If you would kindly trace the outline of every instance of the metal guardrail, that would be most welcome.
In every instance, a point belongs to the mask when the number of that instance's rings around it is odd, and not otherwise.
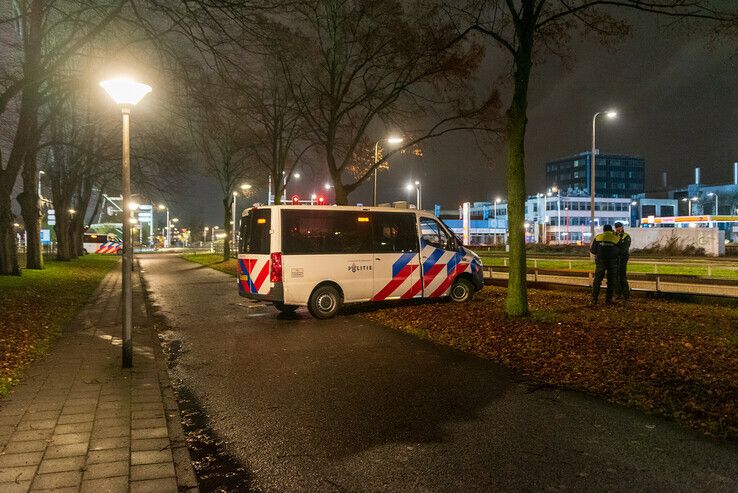
[[[717,296],[738,298],[738,280],[685,275],[638,273],[629,273],[628,278],[631,289],[661,293],[672,293]],[[526,273],[528,281],[577,286],[591,287],[593,280],[593,271],[574,271],[549,269],[527,268]],[[492,279],[506,280],[509,276],[509,267],[483,266],[483,270],[486,279]]]

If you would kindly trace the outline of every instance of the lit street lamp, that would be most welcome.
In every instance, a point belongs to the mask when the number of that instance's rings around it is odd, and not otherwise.
[[[416,206],[417,210],[422,210],[421,199],[421,183],[417,180],[413,182],[415,183],[408,183],[407,187],[406,187],[408,191],[412,191],[414,187],[416,190]]]
[[[136,82],[129,78],[119,78],[100,82],[101,86],[121,108],[122,114],[122,177],[121,182],[123,204],[129,204],[131,193],[130,168],[130,136],[129,129],[131,108],[135,105],[153,89],[149,85]],[[133,253],[130,228],[131,224],[130,215],[123,213],[123,252],[122,275],[122,302],[123,306],[122,363],[124,368],[132,368],[133,360],[132,331],[132,296],[131,271],[133,264]]]
[[[43,200],[42,193],[41,176],[45,174],[46,173],[42,170],[39,170],[38,173],[38,196],[40,200]]]
[[[390,144],[397,144],[402,143],[404,139],[398,136],[391,136],[385,139],[381,139],[375,143],[374,150],[374,170],[373,175],[373,206],[377,207],[377,180],[379,156],[379,143],[383,141],[383,140]]]
[[[592,122],[592,143],[591,156],[590,189],[591,200],[590,203],[590,224],[591,240],[593,240],[595,236],[595,169],[596,171],[595,164],[596,159],[595,155],[596,149],[596,119],[602,112],[597,112],[593,115]],[[611,119],[617,117],[617,111],[610,110],[603,113],[607,118]]]
[[[165,248],[169,248],[171,243],[170,225],[169,208],[164,204],[159,204],[158,207],[159,210],[166,210],[166,225],[165,240],[164,244]]]
[[[709,197],[714,196],[715,200],[715,208],[713,214],[714,215],[718,215],[719,213],[719,207],[718,198],[718,194],[713,192],[710,192],[706,194]]]
[[[697,197],[689,198],[684,197],[686,198],[682,198],[682,202],[687,202],[688,204],[688,216],[692,216],[692,203],[697,201],[698,199]]]

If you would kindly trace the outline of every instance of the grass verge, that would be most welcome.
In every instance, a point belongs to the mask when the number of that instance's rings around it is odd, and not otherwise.
[[[505,287],[485,287],[470,304],[430,303],[394,307],[370,313],[366,317],[394,328],[498,362],[520,371],[533,381],[604,397],[612,402],[640,408],[648,412],[672,418],[710,435],[738,439],[738,309],[724,306],[699,305],[653,299],[633,300],[629,304],[610,307],[587,308],[588,293],[529,290],[531,316],[511,319],[504,312]]]
[[[236,259],[223,260],[222,255],[210,253],[204,254],[186,254],[182,255],[182,258],[232,275],[236,277],[237,269],[237,263]]]
[[[5,395],[14,384],[18,382],[23,370],[31,361],[47,352],[55,336],[69,323],[91,296],[104,276],[118,264],[118,256],[89,255],[70,262],[48,261],[44,270],[22,270],[22,276],[0,276],[0,396]]]

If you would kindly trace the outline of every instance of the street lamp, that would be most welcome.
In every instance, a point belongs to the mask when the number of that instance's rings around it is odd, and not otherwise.
[[[422,210],[421,199],[421,185],[420,181],[417,181],[417,180],[412,183],[408,183],[406,187],[408,191],[412,191],[414,187],[416,191],[416,206],[417,210]]]
[[[40,200],[43,200],[42,195],[42,189],[41,180],[41,176],[45,174],[45,171],[41,170],[39,170],[38,173],[38,196]]]
[[[713,196],[714,196],[715,200],[715,207],[713,215],[718,215],[719,213],[719,207],[718,198],[718,194],[713,192],[710,192],[706,194],[708,197]]]
[[[216,232],[219,228],[219,226],[213,226],[212,230],[211,243],[211,251],[214,247],[212,244],[212,242],[214,242],[216,238]]]
[[[599,115],[604,113],[604,115],[609,119],[617,118],[617,112],[613,110],[609,110],[605,112],[597,112],[593,115],[592,122],[592,139],[591,160],[590,193],[591,197],[590,206],[591,209],[590,214],[590,225],[591,239],[594,239],[595,235],[595,165],[596,158],[595,156],[596,148],[596,120]]]
[[[404,139],[398,136],[391,136],[384,139],[381,139],[376,142],[374,148],[374,155],[373,190],[373,206],[377,207],[377,176],[378,172],[379,152],[379,142],[385,141],[390,144],[397,144],[402,143]]]
[[[166,223],[165,244],[165,248],[169,248],[171,243],[170,224],[169,211],[168,207],[164,204],[159,204],[157,208],[161,211],[166,210]]]
[[[123,204],[129,204],[131,195],[130,168],[130,135],[129,130],[131,108],[135,105],[153,89],[149,86],[124,77],[100,82],[101,86],[121,108],[122,116],[122,177],[121,181]],[[124,368],[132,368],[133,360],[132,329],[132,297],[131,274],[133,263],[133,253],[130,227],[131,223],[129,214],[123,214],[123,249],[122,282],[123,325],[122,364]]]
[[[633,221],[632,207],[637,206],[638,202],[634,200],[629,203],[628,212],[628,223],[629,227],[633,227],[633,223],[635,223],[635,221]]]
[[[682,198],[682,202],[687,202],[688,204],[688,216],[692,216],[692,203],[697,201],[698,199],[697,197],[689,198],[684,197],[686,198]]]
[[[237,211],[236,205],[238,193],[234,191],[232,194],[233,198],[232,205],[232,221],[231,244],[235,250],[236,240],[236,209]]]

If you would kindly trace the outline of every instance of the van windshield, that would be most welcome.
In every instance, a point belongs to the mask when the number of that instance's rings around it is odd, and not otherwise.
[[[252,209],[241,219],[240,232],[239,253],[266,254],[270,253],[271,209]]]

